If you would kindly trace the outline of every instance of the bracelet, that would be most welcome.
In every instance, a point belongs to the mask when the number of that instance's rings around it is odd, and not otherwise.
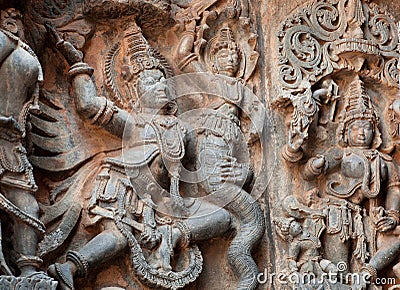
[[[367,273],[371,276],[371,280],[372,282],[376,280],[377,278],[377,270],[369,264],[365,264],[361,269],[361,271],[363,271]]]
[[[391,210],[387,210],[386,213],[387,216],[390,217],[394,218],[396,222],[396,225],[399,225],[400,221],[400,212],[397,210],[393,210],[393,209]]]
[[[68,72],[68,76],[71,78],[79,74],[86,74],[90,76],[92,76],[94,71],[94,69],[87,64],[83,62],[78,62],[71,66]]]

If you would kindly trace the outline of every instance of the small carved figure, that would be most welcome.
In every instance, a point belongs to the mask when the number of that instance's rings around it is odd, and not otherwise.
[[[29,115],[31,110],[37,109],[37,99],[39,95],[39,84],[43,79],[42,69],[37,57],[30,47],[24,41],[24,34],[21,19],[21,14],[12,7],[1,11],[0,36],[0,73],[1,77],[0,88],[2,95],[0,99],[0,208],[7,213],[14,222],[13,231],[13,247],[19,256],[16,263],[22,277],[46,277],[38,271],[42,261],[36,254],[36,249],[40,236],[45,230],[44,225],[38,220],[39,214],[39,207],[35,197],[37,187],[33,175],[33,169],[27,158],[27,152],[25,144],[27,133],[29,129]],[[12,275],[2,255],[1,260],[1,266],[6,274]]]
[[[130,113],[118,107],[106,98],[97,96],[95,85],[90,77],[94,70],[82,61],[82,54],[69,44],[61,39],[52,27],[48,28],[58,48],[63,54],[71,66],[69,73],[74,91],[75,102],[79,113],[93,124],[99,125],[113,134],[122,138],[125,130],[130,137],[126,148],[107,154],[97,175],[88,209],[93,224],[101,223],[104,229],[78,251],[68,251],[66,263],[55,263],[49,267],[49,273],[59,281],[62,289],[74,289],[74,276],[86,276],[97,264],[115,256],[129,245],[133,270],[144,283],[170,288],[182,287],[195,280],[201,271],[202,263],[201,254],[193,242],[220,236],[230,228],[231,217],[225,210],[214,205],[181,196],[179,186],[180,163],[186,154],[187,132],[185,125],[175,116],[177,108],[170,91],[165,82],[167,68],[163,64],[155,55],[134,22],[125,32],[124,41],[127,64],[122,68],[124,78],[138,95],[130,98],[137,97],[137,112]],[[182,271],[174,272],[170,260],[178,246],[189,252],[189,265]],[[143,254],[144,248],[151,252],[147,258]]]
[[[390,124],[390,131],[393,142],[393,148],[398,145],[400,137],[400,99],[397,98],[390,104],[388,112]]]
[[[381,143],[377,114],[368,95],[365,90],[364,85],[357,75],[350,85],[345,96],[345,106],[338,129],[339,142],[345,149],[334,148],[328,151],[327,154],[311,158],[307,163],[303,172],[304,179],[311,179],[322,174],[327,175],[327,179],[325,191],[329,199],[327,203],[327,242],[325,246],[325,256],[336,263],[340,261],[350,262],[349,251],[351,247],[350,241],[355,240],[353,257],[372,274],[376,273],[371,266],[365,265],[366,261],[376,252],[376,240],[377,232],[382,233],[392,231],[397,225],[399,220],[400,194],[398,167],[391,157],[377,150]],[[378,201],[380,197],[385,198],[385,205],[380,216],[374,215],[375,208],[379,206]],[[377,217],[372,226],[368,222],[373,216]],[[372,234],[367,243],[366,230]],[[369,201],[369,215],[367,211],[365,201]],[[328,174],[332,172],[337,174]]]
[[[208,196],[210,201],[225,208],[238,219],[239,223],[236,234],[228,250],[228,260],[236,275],[240,277],[237,289],[255,289],[257,285],[256,275],[259,271],[256,264],[251,255],[251,250],[261,240],[265,229],[263,213],[258,203],[242,187],[252,180],[252,172],[250,166],[239,161],[238,153],[248,149],[240,148],[240,144],[243,143],[239,120],[240,104],[244,97],[239,90],[235,95],[225,94],[226,99],[212,101],[210,107],[198,121],[201,128],[206,128],[198,135],[198,166],[204,179],[202,183],[204,189]],[[235,41],[232,30],[227,25],[220,29],[218,34],[209,44],[209,59],[212,73],[223,76],[229,82],[240,82],[240,79],[235,79],[239,69],[241,58],[239,48]],[[187,71],[204,71],[204,65],[198,61],[199,55],[192,52],[194,48],[194,32],[196,23],[193,21],[186,24],[186,31],[183,36],[178,47],[178,56],[181,68]]]
[[[283,277],[287,277],[287,283],[299,289],[327,289],[349,289],[349,287],[344,285],[340,279],[338,267],[330,260],[323,258],[323,249],[320,238],[324,230],[326,229],[324,221],[326,217],[324,209],[319,207],[324,200],[318,197],[318,189],[314,188],[304,193],[304,200],[306,204],[301,203],[295,196],[291,195],[286,197],[283,201],[282,206],[287,217],[278,218],[273,221],[276,226],[276,230],[279,236],[289,244],[286,259],[287,263],[282,271]]]
[[[288,252],[286,270],[289,274],[294,272],[305,273],[312,273],[317,274],[322,271],[319,261],[321,260],[320,253],[321,244],[318,238],[303,231],[302,225],[292,217],[290,218],[284,218],[274,221],[279,234],[285,241],[290,243]]]

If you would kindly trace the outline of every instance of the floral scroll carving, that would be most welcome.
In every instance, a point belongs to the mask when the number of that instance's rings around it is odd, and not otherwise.
[[[293,104],[294,110],[288,140],[290,147],[295,143],[300,143],[308,137],[308,127],[313,117],[320,108],[319,99],[314,98],[310,87],[328,75],[344,70],[355,71],[361,75],[392,87],[398,87],[398,60],[399,56],[398,45],[398,33],[397,26],[393,17],[374,3],[367,1],[357,0],[353,1],[322,1],[312,2],[283,22],[278,33],[279,43],[278,51],[279,67],[279,77],[281,92],[280,96],[275,101],[276,106],[285,106],[288,102]]]

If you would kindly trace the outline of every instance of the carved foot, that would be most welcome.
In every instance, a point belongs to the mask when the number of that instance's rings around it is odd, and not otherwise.
[[[48,274],[59,282],[59,289],[64,290],[75,290],[74,286],[73,285],[73,277],[71,269],[69,264],[68,263],[62,264],[56,263],[51,265],[50,265],[48,269]]]

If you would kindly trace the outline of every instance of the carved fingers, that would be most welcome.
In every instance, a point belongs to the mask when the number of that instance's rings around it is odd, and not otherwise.
[[[81,62],[83,58],[83,53],[75,48],[70,42],[64,41],[56,29],[50,23],[46,22],[45,25],[47,31],[52,41],[56,46],[57,48],[62,54],[70,65],[72,65],[76,63]]]
[[[248,172],[248,168],[239,163],[238,163],[236,158],[231,156],[225,156],[222,160],[216,164],[219,168],[220,175],[223,182],[228,182],[240,184],[243,184],[247,177]]]
[[[313,168],[319,170],[325,167],[326,161],[325,157],[321,155],[316,157],[315,157],[312,162],[312,164]]]
[[[297,138],[291,142],[288,143],[288,147],[289,147],[288,149],[293,153],[294,153],[299,151],[301,147],[304,142],[304,138],[300,137]]]
[[[57,44],[56,45],[63,42],[63,40],[56,29],[55,28],[50,22],[45,22],[45,24],[44,25],[48,33],[53,44]]]
[[[397,221],[392,217],[385,216],[380,218],[375,222],[375,226],[378,231],[381,232],[385,232],[393,230],[397,225]]]

